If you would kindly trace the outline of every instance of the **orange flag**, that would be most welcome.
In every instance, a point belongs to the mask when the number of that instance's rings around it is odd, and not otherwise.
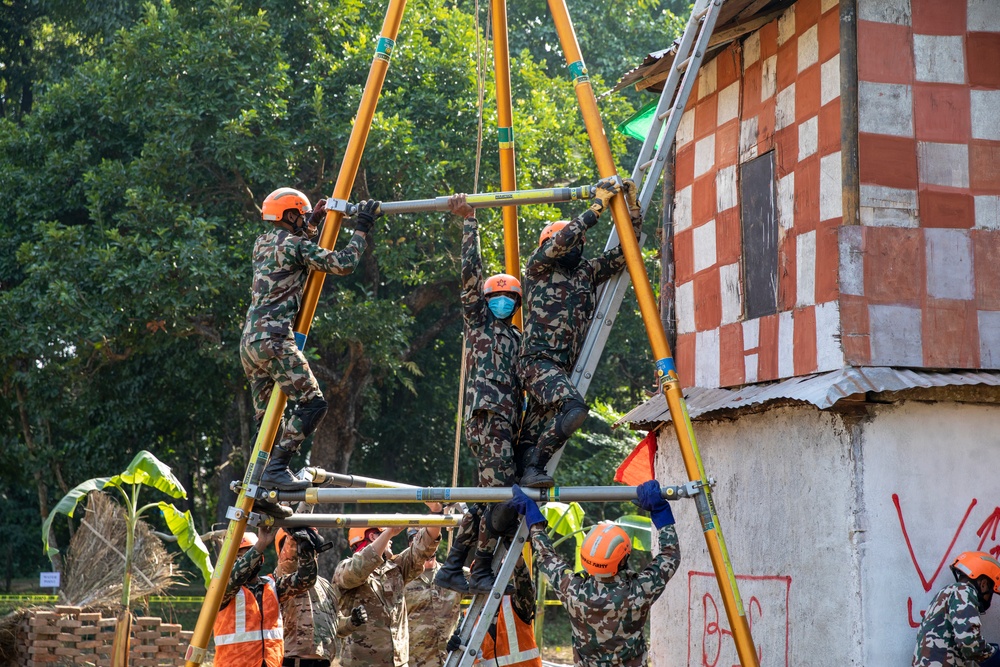
[[[654,460],[657,449],[656,430],[651,430],[627,457],[617,469],[614,480],[630,486],[636,486],[644,482],[655,478],[654,467]]]

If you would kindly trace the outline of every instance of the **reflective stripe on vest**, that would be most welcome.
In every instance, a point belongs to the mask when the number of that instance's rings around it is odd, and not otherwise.
[[[484,661],[502,667],[507,667],[515,665],[541,665],[539,649],[535,645],[532,624],[524,623],[514,612],[510,596],[503,596],[501,604],[501,608],[496,629],[496,641],[484,641],[483,645],[484,653]],[[531,647],[521,651],[521,644]]]
[[[258,608],[258,601],[248,588],[242,587],[234,598],[232,603],[220,612],[215,625],[216,661],[229,660],[241,663],[251,655],[257,656],[256,661],[262,660],[270,667],[277,667],[281,662],[283,654],[283,626],[275,581],[272,576],[266,576],[262,600],[262,607]],[[248,610],[248,600],[253,605]],[[232,632],[220,632],[231,628]]]

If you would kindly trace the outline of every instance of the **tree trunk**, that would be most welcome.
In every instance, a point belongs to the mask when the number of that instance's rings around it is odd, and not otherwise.
[[[231,481],[243,479],[249,455],[252,449],[251,416],[247,404],[248,398],[246,389],[239,389],[235,394],[226,415],[225,423],[227,427],[222,435],[220,450],[219,466],[217,470],[217,486],[218,498],[214,520],[218,523],[227,523],[226,512],[228,508],[236,504],[236,495],[230,488]]]
[[[15,383],[15,392],[25,445],[35,469],[33,475],[36,485],[40,516],[43,522],[49,514],[47,485],[38,460],[38,451],[33,436],[30,421],[28,414],[23,389]],[[63,567],[61,555],[57,553],[52,559],[54,569],[61,572]],[[54,534],[49,534],[49,544],[51,548],[58,550],[58,544]]]

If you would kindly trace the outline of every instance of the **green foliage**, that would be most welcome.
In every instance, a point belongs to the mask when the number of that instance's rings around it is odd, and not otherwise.
[[[59,501],[42,524],[42,533],[43,547],[50,558],[57,554],[59,550],[49,547],[49,536],[53,520],[56,516],[61,514],[73,518],[77,506],[91,491],[102,490],[111,478],[94,478],[81,483],[75,487]]]

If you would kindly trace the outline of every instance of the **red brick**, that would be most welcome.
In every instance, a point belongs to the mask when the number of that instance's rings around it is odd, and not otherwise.
[[[693,183],[694,177],[694,142],[690,142],[676,152],[675,180],[675,188],[679,190]]]
[[[909,26],[863,21],[858,21],[858,71],[859,81],[912,84],[914,77],[914,63],[912,51],[912,32]]]
[[[975,304],[971,301],[928,299],[922,318],[922,337],[925,366],[943,368],[977,368],[979,364],[979,338],[978,321]]]
[[[798,0],[795,4],[796,35],[800,35],[810,28],[818,23],[821,11],[820,0]]]
[[[783,239],[779,237],[778,250],[778,284],[777,303],[779,312],[793,309],[796,301],[796,242],[793,234],[786,234]]]
[[[840,52],[839,33],[839,8],[835,5],[832,11],[829,11],[820,18],[818,25],[818,36],[819,58],[820,63],[825,62]]]
[[[1000,141],[972,140],[969,145],[970,161],[969,170],[970,184],[974,194],[1000,194]]]
[[[760,59],[764,60],[769,57],[776,54],[778,46],[777,43],[777,18],[761,28],[759,32],[760,36]]]
[[[714,218],[716,210],[716,195],[715,172],[712,171],[695,179],[692,189],[692,219],[694,226],[703,224]]]
[[[679,334],[677,338],[675,354],[675,361],[680,382],[683,388],[694,386],[695,370],[695,333],[688,334]]]
[[[972,237],[974,257],[975,302],[978,309],[983,310],[1000,310],[1000,270],[996,267],[1000,267],[1000,231],[986,230],[974,230],[970,232]]]
[[[780,92],[796,81],[797,75],[797,40],[792,39],[778,47],[776,67],[776,90]]]
[[[721,53],[717,58],[717,89],[721,90],[738,80],[742,65],[740,54],[735,43]]]
[[[821,92],[820,81],[820,64],[814,64],[799,73],[796,83],[795,96],[795,114],[797,122],[802,122],[807,119],[818,114],[820,107]]]
[[[707,96],[696,105],[695,110],[694,135],[696,140],[702,138],[715,131],[716,127],[717,111],[717,95],[714,93]]]
[[[776,101],[774,95],[762,103],[757,118],[757,135],[758,155],[762,154],[772,149],[774,144],[775,120],[775,111]]]
[[[874,184],[906,189],[916,189],[918,182],[916,143],[914,139],[910,138],[873,134],[859,133],[859,173],[861,183]]]
[[[693,233],[690,228],[674,234],[674,255],[677,285],[690,281],[693,274]]]
[[[1000,88],[1000,32],[969,32],[966,37],[966,75],[970,85],[989,88]]]
[[[864,229],[864,290],[871,304],[891,304],[917,306],[921,304],[925,290],[925,251],[922,230],[885,227],[869,227]]]
[[[798,162],[798,129],[797,125],[793,124],[774,132],[774,144],[776,152],[776,174],[777,178],[782,178],[794,170]]]
[[[694,295],[695,327],[699,332],[716,328],[721,324],[721,298],[720,275],[718,267],[714,267],[697,274],[694,279]]]
[[[816,236],[816,258],[815,299],[816,303],[824,303],[836,299],[838,295],[839,271],[839,230],[842,222],[840,218],[824,221],[819,223]]]
[[[737,164],[739,160],[739,118],[727,122],[720,126],[717,131],[715,137],[715,163],[717,169]]]
[[[763,381],[776,379],[778,374],[778,315],[769,315],[759,318],[758,377],[758,381]]]
[[[717,261],[719,265],[733,264],[741,259],[741,227],[739,213],[741,207],[737,206],[716,214],[716,247]]]
[[[820,109],[818,120],[818,152],[822,155],[826,155],[841,149],[841,128],[840,105],[840,96],[828,103]]]
[[[950,143],[966,143],[971,136],[970,89],[964,85],[918,82],[913,85],[914,123],[917,140]]]
[[[743,345],[742,325],[738,323],[723,325],[720,329],[720,387],[742,385],[745,381],[745,367]]]
[[[820,210],[819,196],[820,184],[820,158],[819,154],[813,154],[798,163],[795,169],[794,185],[795,193],[795,214],[794,225],[796,233],[808,232],[816,228],[819,222]]]
[[[962,2],[943,2],[939,0],[911,0],[911,24],[914,33],[930,35],[963,35],[967,30],[966,3]]]
[[[953,228],[972,229],[975,220],[974,201],[973,196],[967,192],[945,191],[938,191],[928,187],[920,189],[919,198],[920,226],[927,228]]]
[[[793,342],[793,354],[794,374],[799,375],[811,373],[817,369],[817,345],[815,308],[811,306],[795,310],[793,314],[794,325]]]
[[[761,103],[762,83],[762,65],[760,59],[747,68],[742,80],[741,119],[745,120],[755,115],[759,112]]]

